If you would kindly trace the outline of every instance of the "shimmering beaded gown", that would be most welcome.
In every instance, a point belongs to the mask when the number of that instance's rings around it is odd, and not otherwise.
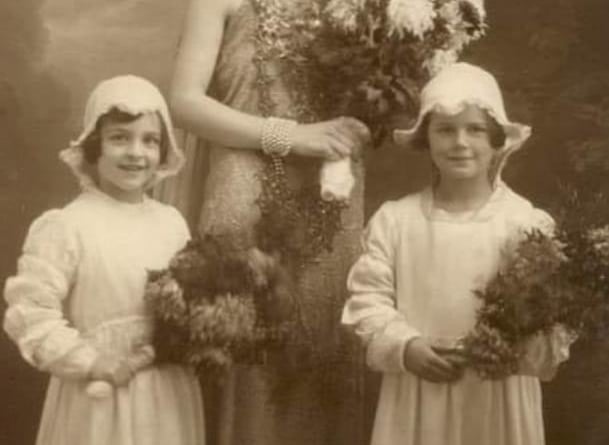
[[[307,378],[282,392],[279,404],[271,401],[272,379],[266,378],[264,366],[234,369],[215,401],[206,396],[207,427],[212,445],[359,445],[365,443],[361,385],[362,365],[349,368],[343,379],[351,382],[350,388],[327,401]],[[259,150],[245,150],[204,143],[187,134],[184,144],[191,161],[176,187],[162,191],[166,199],[181,207],[199,233],[218,235],[235,247],[246,248],[255,243],[254,226],[260,216],[256,201],[260,193],[260,180],[265,164]],[[340,307],[347,296],[345,283],[348,270],[358,255],[360,233],[363,223],[363,172],[360,165],[355,164],[356,185],[349,207],[342,215],[343,229],[335,239],[333,252],[322,255],[302,271],[298,280],[302,302],[306,309],[308,321],[313,324],[314,338],[319,345],[330,345],[338,336]],[[257,16],[253,0],[245,0],[227,22],[209,94],[227,105],[250,114],[262,115],[260,93],[256,82],[260,80],[254,60],[259,54],[256,48]],[[270,96],[275,105],[274,116],[293,117],[295,112],[285,85],[279,77],[276,61],[265,60],[265,68],[271,77]],[[318,181],[319,161],[297,157],[288,157],[286,161],[287,175],[292,187],[298,188]],[[208,170],[204,186],[200,187],[203,170]],[[284,0],[288,6],[292,0]]]

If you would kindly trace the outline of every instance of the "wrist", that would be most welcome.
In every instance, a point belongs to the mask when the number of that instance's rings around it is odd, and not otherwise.
[[[418,340],[422,337],[417,335],[418,336],[413,336],[407,339],[405,343],[403,348],[402,359],[402,363],[404,370],[410,369],[409,362],[409,352],[414,341]]]
[[[84,369],[83,378],[86,380],[93,380],[94,376],[101,353],[93,347],[88,347],[83,357],[84,362],[83,365],[83,371]]]
[[[293,142],[293,131],[298,124],[293,120],[272,117],[266,118],[262,127],[261,138],[261,149],[266,155],[284,157],[292,150]]]

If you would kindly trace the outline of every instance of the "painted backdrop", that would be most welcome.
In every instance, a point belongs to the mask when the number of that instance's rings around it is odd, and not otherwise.
[[[77,135],[87,93],[100,79],[129,72],[147,77],[165,90],[179,35],[186,0],[5,0],[0,2],[0,281],[15,271],[15,262],[29,222],[44,209],[63,204],[77,192],[69,172],[57,161],[57,152]],[[509,113],[514,119],[533,124],[535,134],[524,151],[516,155],[506,171],[506,181],[542,206],[552,207],[562,182],[575,183],[583,192],[607,188],[609,164],[609,30],[609,0],[487,0],[490,27],[487,38],[474,46],[464,58],[487,67],[496,74],[505,91]],[[548,445],[592,445],[609,443],[609,347],[603,344],[576,344],[572,360],[545,389]],[[33,445],[47,378],[24,365],[12,343],[0,332],[0,444]],[[367,213],[374,211],[381,201],[413,190],[425,179],[427,163],[422,158],[389,146],[368,155]]]

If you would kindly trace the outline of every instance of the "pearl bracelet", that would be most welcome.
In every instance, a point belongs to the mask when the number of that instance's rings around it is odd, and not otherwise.
[[[294,128],[298,125],[296,121],[292,120],[272,117],[268,117],[263,124],[261,139],[261,148],[264,153],[270,156],[275,156],[284,157],[289,153],[292,147],[292,139],[291,135]]]

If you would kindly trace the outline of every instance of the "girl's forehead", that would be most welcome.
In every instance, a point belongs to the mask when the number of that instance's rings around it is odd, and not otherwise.
[[[102,125],[102,129],[120,129],[131,130],[154,131],[161,132],[161,120],[157,112],[148,112],[137,116],[122,116],[119,118],[112,116],[107,116]]]
[[[450,113],[439,110],[435,110],[430,113],[430,117],[431,121],[440,122],[469,122],[473,121],[478,122],[486,122],[489,117],[487,111],[478,106],[471,104],[466,104],[457,113]]]

